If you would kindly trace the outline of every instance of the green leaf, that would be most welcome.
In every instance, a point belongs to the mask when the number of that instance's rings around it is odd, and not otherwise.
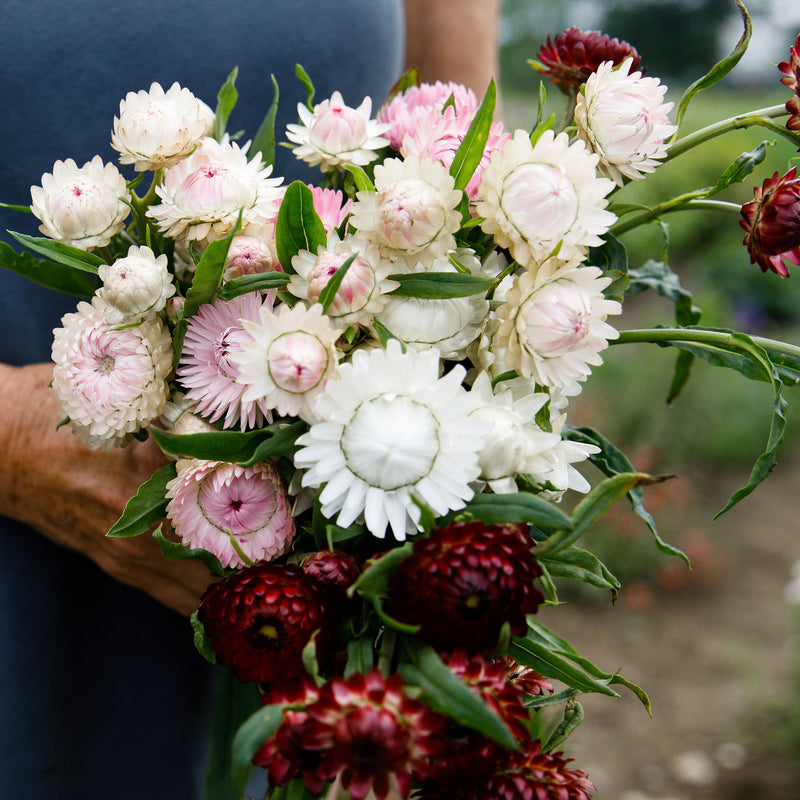
[[[532,131],[530,137],[531,145],[535,146],[538,141],[545,132],[554,128],[555,122],[555,114],[551,114],[547,119],[542,122],[538,122]]]
[[[385,348],[390,339],[394,339],[402,341],[394,334],[382,323],[376,319],[373,319],[371,324],[374,331],[382,346]],[[403,345],[403,352],[405,352],[405,345]]]
[[[179,365],[186,333],[188,329],[188,320],[182,317],[176,322],[172,334],[173,356],[172,370],[176,371]]]
[[[283,719],[285,704],[271,704],[263,707],[254,712],[239,728],[233,740],[232,751],[231,776],[235,788],[239,797],[243,796],[253,757],[259,748],[279,727]]]
[[[0,242],[0,267],[9,271],[14,272],[29,280],[47,288],[89,299],[95,292],[99,285],[96,279],[87,274],[92,270],[82,271],[75,269],[65,269],[62,265],[47,261],[36,261],[30,253],[17,253],[7,242]]]
[[[345,168],[350,175],[352,175],[357,191],[375,191],[374,185],[367,174],[364,169],[356,165],[345,165]]]
[[[352,675],[358,673],[366,674],[374,665],[374,653],[370,639],[365,637],[361,637],[349,640],[347,647],[347,660],[344,671],[344,678],[347,679]]]
[[[299,420],[289,425],[278,424],[263,429],[244,432],[238,431],[218,431],[177,436],[153,428],[152,433],[160,447],[166,452],[175,455],[234,463],[243,466],[251,466],[265,459],[291,455],[296,451],[295,440],[308,429],[306,423]]]
[[[395,274],[389,275],[390,280],[397,282],[400,286],[387,293],[394,296],[413,297],[428,299],[446,299],[473,296],[487,293],[494,286],[494,280],[490,278],[457,272],[424,272],[426,273]]]
[[[254,291],[264,291],[285,287],[289,282],[290,276],[283,272],[276,271],[272,272],[245,275],[226,281],[219,290],[218,294],[221,299],[226,300]]]
[[[627,456],[609,440],[595,430],[587,427],[579,428],[565,427],[563,434],[566,439],[594,445],[600,448],[600,453],[589,455],[589,460],[604,474],[610,477],[621,474],[634,472],[633,466]],[[688,564],[688,558],[682,551],[662,540],[657,530],[655,521],[644,505],[643,493],[641,487],[634,487],[629,491],[628,496],[633,512],[642,519],[652,534],[657,547],[664,554],[680,557]]]
[[[752,173],[756,166],[762,162],[766,155],[766,146],[775,144],[775,141],[763,141],[752,151],[743,153],[727,168],[714,186],[707,191],[707,196],[711,196],[727,188],[732,184],[741,182]]]
[[[174,464],[168,464],[155,471],[145,482],[140,485],[135,495],[129,499],[121,516],[110,529],[106,535],[113,538],[124,538],[136,536],[147,532],[156,523],[164,519],[167,505],[166,492],[166,486],[168,482],[176,477],[177,472]]]
[[[409,541],[403,545],[392,549],[374,560],[368,562],[369,566],[361,574],[358,578],[348,589],[348,596],[352,597],[357,594],[366,599],[387,595],[389,588],[389,580],[391,576],[397,569],[400,563],[412,553],[413,543]]]
[[[475,495],[462,510],[452,513],[447,517],[458,516],[467,513],[489,524],[497,524],[518,522],[545,526],[567,531],[572,530],[573,522],[560,508],[535,494],[524,492],[507,494],[480,493]]]
[[[708,73],[688,87],[678,103],[677,118],[677,127],[679,128],[690,102],[697,94],[715,84],[723,78],[735,67],[746,51],[752,34],[752,22],[748,11],[740,0],[734,0],[742,18],[744,29],[742,34],[734,49],[730,54],[714,65]]]
[[[275,122],[279,100],[279,88],[275,77],[272,73],[270,76],[273,88],[273,100],[251,143],[248,153],[250,157],[256,153],[261,153],[261,161],[266,165],[274,165],[275,155]]]
[[[224,267],[231,241],[241,227],[241,210],[236,225],[223,239],[216,240],[210,243],[197,264],[191,286],[186,294],[186,299],[183,311],[183,319],[190,319],[203,304],[213,302],[222,279]]]
[[[159,528],[153,534],[153,538],[158,542],[163,556],[171,560],[199,560],[205,565],[211,575],[215,577],[224,577],[227,573],[217,558],[210,552],[200,548],[187,548],[180,544],[166,539]]]
[[[533,696],[525,699],[524,702],[526,707],[535,709],[552,706],[559,705],[581,694],[579,690],[571,688],[570,688],[551,694]]]
[[[24,234],[8,231],[14,238],[26,247],[33,251],[45,256],[55,262],[78,270],[96,275],[99,267],[105,263],[103,259],[97,255],[63,243],[42,237],[35,237]]]
[[[214,136],[217,141],[221,140],[226,130],[229,117],[238,99],[238,93],[235,87],[235,82],[238,75],[238,67],[234,67],[217,94],[217,104],[215,112],[214,132]]]
[[[348,270],[355,260],[358,254],[354,252],[335,272],[330,278],[328,282],[320,293],[319,301],[323,307],[323,311],[327,312],[334,300],[341,284]]]
[[[496,101],[496,87],[493,77],[489,83],[484,98],[463,139],[454,156],[450,169],[450,173],[455,180],[455,189],[461,190],[465,189],[484,155],[484,150],[490,133]]]
[[[571,518],[573,525],[571,530],[562,530],[549,537],[545,543],[541,545],[537,554],[538,558],[549,558],[573,544],[590,529],[593,524],[616,502],[637,487],[659,482],[665,479],[634,472],[617,474],[604,480],[582,499],[574,510]]]
[[[461,724],[478,731],[510,750],[519,750],[519,746],[505,722],[465,685],[442,661],[431,647],[409,643],[409,649],[412,661],[399,664],[398,670],[407,685],[419,687],[422,691],[420,698],[424,703],[436,711],[451,717]]]
[[[540,80],[539,85],[538,95],[537,114],[534,129],[538,127],[542,122],[544,118],[545,105],[546,101],[546,88],[544,82]],[[541,64],[543,71],[547,69]],[[532,66],[534,62],[528,61]]]
[[[208,636],[207,635],[203,623],[199,620],[197,610],[190,616],[190,623],[194,632],[194,644],[199,654],[210,663],[215,664],[217,663],[215,655]]]
[[[628,273],[629,265],[627,251],[623,243],[616,237],[609,233],[605,237],[603,245],[589,248],[587,263],[599,267],[605,272],[613,272]]]
[[[548,752],[554,749],[563,743],[582,722],[584,718],[583,708],[577,700],[571,700],[567,702],[562,722],[556,728],[542,748],[543,752]]]
[[[30,206],[22,205],[17,205],[2,203],[0,203],[0,208],[9,209],[7,210],[17,211],[29,214],[33,213]]]
[[[285,272],[294,272],[291,265],[292,258],[302,250],[316,254],[319,247],[327,244],[327,236],[323,225],[314,208],[312,190],[300,181],[294,181],[287,189],[281,204],[276,223],[276,243],[278,259]]]
[[[311,79],[303,67],[298,63],[295,68],[295,75],[301,82],[306,90],[306,105],[308,109],[313,111],[313,101],[315,94],[315,88]]]
[[[615,598],[621,585],[619,581],[593,553],[576,547],[572,546],[560,552],[551,558],[541,559],[541,563],[547,568],[551,576],[579,580],[594,586],[611,591]]]

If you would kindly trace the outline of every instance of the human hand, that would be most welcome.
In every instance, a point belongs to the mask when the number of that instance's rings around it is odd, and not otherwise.
[[[126,539],[111,539],[105,535],[139,485],[166,461],[152,439],[106,453],[91,450],[76,439],[67,427],[56,429],[61,416],[51,387],[52,364],[38,364],[19,368],[0,365],[0,482],[0,514],[22,521],[54,542],[85,554],[115,579],[140,588],[167,606],[185,615],[192,614],[203,591],[212,579],[203,565],[195,561],[174,561],[164,558],[156,541],[147,535]]]

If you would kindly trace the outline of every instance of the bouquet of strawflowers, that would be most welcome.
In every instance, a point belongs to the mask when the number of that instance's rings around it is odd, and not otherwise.
[[[696,356],[772,383],[775,399],[768,447],[726,509],[751,491],[770,470],[784,428],[782,385],[800,378],[800,348],[699,325],[699,311],[664,261],[630,269],[618,234],[676,209],[735,209],[753,262],[784,276],[800,259],[796,171],[769,179],[745,207],[710,198],[748,175],[764,157],[764,146],[726,168],[717,183],[649,208],[609,204],[614,192],[697,144],[740,126],[760,125],[800,145],[800,40],[779,70],[793,95],[784,108],[760,109],[678,139],[679,124],[691,98],[727,74],[748,46],[751,19],[741,7],[745,31],[736,49],[683,95],[673,124],[663,83],[642,73],[638,52],[626,42],[572,28],[545,43],[534,66],[562,89],[570,101],[562,131],[543,114],[544,88],[534,131],[507,132],[494,118],[495,88],[491,83],[482,102],[460,84],[419,84],[413,71],[403,78],[373,118],[371,99],[350,107],[338,93],[314,105],[311,79],[297,67],[309,97],[285,135],[297,158],[321,169],[321,182],[312,186],[273,177],[275,103],[252,142],[240,144],[224,131],[235,96],[235,72],[222,87],[216,112],[179,85],[127,94],[113,123],[112,146],[139,176],[128,182],[112,163],[58,161],[31,194],[43,237],[15,236],[47,261],[4,252],[4,265],[85,298],[53,334],[53,389],[75,435],[92,448],[111,449],[151,434],[170,459],[133,496],[109,536],[155,535],[166,557],[202,559],[215,577],[192,620],[199,652],[258,689],[259,706],[244,720],[223,760],[237,793],[242,795],[251,763],[267,770],[267,797],[583,800],[593,785],[558,749],[583,717],[578,695],[627,687],[650,709],[646,694],[619,674],[603,672],[533,617],[539,605],[558,601],[555,579],[580,580],[615,594],[621,585],[606,565],[576,543],[613,502],[627,496],[665,554],[683,555],[660,538],[643,502],[642,487],[659,479],[635,471],[626,457],[599,432],[567,424],[570,399],[579,393],[610,342],[647,341],[679,348],[671,392],[677,395]],[[624,294],[649,289],[675,300],[676,326],[619,332],[608,320],[621,314]],[[591,461],[605,476],[593,487],[574,465]],[[563,721],[548,727],[539,709],[562,705]],[[585,494],[569,514],[559,502],[567,492]],[[151,185],[142,196],[135,191],[149,172]]]

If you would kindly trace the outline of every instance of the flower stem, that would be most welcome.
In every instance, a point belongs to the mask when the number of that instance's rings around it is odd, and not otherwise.
[[[629,230],[656,219],[665,214],[677,211],[697,209],[716,210],[731,212],[739,214],[741,209],[739,204],[723,201],[699,198],[695,192],[691,194],[680,196],[642,211],[642,213],[617,222],[610,230],[613,235],[617,236]]]
[[[784,127],[773,122],[772,118],[784,116],[787,112],[784,105],[776,105],[744,113],[720,121],[687,135],[671,144],[668,148],[667,160],[671,160],[696,146],[733,130],[747,128],[753,126],[761,126],[789,139],[795,147],[800,147],[800,136]]]
[[[653,343],[677,341],[688,341],[715,346],[737,346],[730,333],[705,329],[683,328],[656,328],[652,329],[637,329],[621,331],[618,339],[612,340],[609,344],[618,344],[648,342]],[[785,342],[754,336],[749,336],[750,340],[768,352],[777,353],[800,359],[800,347]]]

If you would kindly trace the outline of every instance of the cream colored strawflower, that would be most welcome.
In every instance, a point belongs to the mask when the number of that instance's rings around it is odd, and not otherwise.
[[[120,103],[119,116],[114,118],[111,144],[120,154],[120,164],[133,164],[136,171],[154,170],[172,166],[190,154],[203,136],[210,136],[213,132],[215,115],[210,107],[176,82],[165,92],[160,84],[154,82],[148,91],[129,92]]]
[[[619,185],[623,186],[623,176],[633,180],[642,179],[645,173],[653,172],[667,154],[666,142],[677,128],[669,122],[668,114],[674,103],[661,103],[667,88],[656,78],[643,78],[641,72],[629,73],[633,59],[629,58],[616,68],[611,61],[601,63],[596,71],[592,73],[578,95],[575,116],[578,134],[600,158],[599,168]]]
[[[566,133],[555,134],[547,129],[533,146],[527,131],[516,131],[513,139],[491,157],[489,165],[483,170],[476,212],[484,219],[481,225],[483,231],[492,235],[499,246],[510,250],[514,259],[526,267],[546,259],[560,246],[559,256],[565,259],[581,257],[586,247],[602,245],[602,237],[617,217],[606,209],[606,196],[614,187],[614,182],[596,175],[598,156],[590,152],[581,140],[570,143]]]
[[[328,383],[315,408],[321,420],[297,440],[300,450],[293,456],[296,469],[305,469],[302,486],[320,488],[321,513],[345,527],[360,519],[375,537],[384,538],[388,527],[399,541],[419,529],[420,511],[413,498],[427,504],[438,517],[463,506],[473,493],[470,483],[479,477],[478,457],[484,443],[485,423],[468,417],[476,402],[461,386],[465,371],[458,365],[440,379],[437,351],[403,352],[398,340],[389,340],[386,349],[356,350],[351,361],[341,366],[339,379]]]
[[[104,286],[100,291],[101,297],[112,307],[107,310],[107,316],[110,321],[134,320],[162,311],[176,290],[168,269],[168,257],[164,254],[156,257],[151,248],[144,246],[131,246],[125,257],[116,260],[110,265],[100,265],[98,272]]]
[[[377,158],[377,149],[388,146],[389,141],[381,135],[390,127],[371,118],[372,100],[367,96],[357,108],[350,107],[344,103],[341,93],[336,90],[331,97],[314,106],[312,112],[304,104],[298,104],[298,115],[302,124],[287,124],[286,137],[298,146],[294,148],[295,157],[313,166],[319,165],[323,172],[346,165],[364,166]]]
[[[435,258],[443,256],[456,246],[454,235],[461,225],[461,214],[455,210],[463,194],[454,188],[454,179],[440,162],[412,157],[405,160],[389,159],[375,167],[375,191],[359,191],[352,210],[351,223],[357,230],[357,236],[378,245],[383,256],[392,260],[403,259],[429,266]]]
[[[79,168],[73,158],[55,162],[52,173],[44,173],[41,186],[31,186],[32,212],[41,222],[39,229],[46,237],[86,250],[107,246],[113,236],[123,231],[130,210],[126,202],[131,199],[125,180],[115,165],[103,163],[102,158],[98,155]]]
[[[585,379],[591,373],[591,367],[603,363],[599,353],[608,346],[608,340],[618,338],[618,332],[605,321],[607,316],[621,313],[621,303],[604,298],[603,289],[612,281],[598,268],[567,263],[554,273],[542,271],[538,274],[523,272],[506,295],[506,301],[496,312],[503,321],[493,342],[497,347],[506,349],[505,364],[527,378],[533,378],[540,386],[565,388]]]
[[[77,438],[94,449],[108,450],[126,444],[134,433],[161,415],[168,397],[167,379],[172,367],[172,341],[168,330],[156,315],[135,326],[119,329],[107,320],[105,302],[96,296],[91,304],[80,302],[77,311],[63,316],[61,328],[55,329],[52,356],[54,362],[53,385],[61,411],[67,417]]]

